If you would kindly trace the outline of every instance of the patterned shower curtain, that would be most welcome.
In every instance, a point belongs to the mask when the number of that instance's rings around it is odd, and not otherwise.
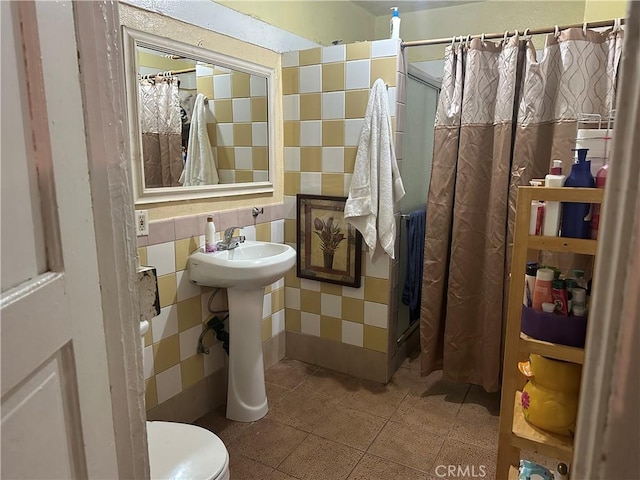
[[[178,92],[178,77],[157,77],[151,80],[141,80],[139,87],[139,102],[142,136],[142,145],[145,188],[151,188],[180,186],[178,181],[183,169],[182,149],[181,140],[182,127],[180,103]]]
[[[614,29],[604,32],[570,29],[548,37],[539,61],[532,41],[515,36],[499,44],[478,39],[446,48],[444,76],[435,125],[433,166],[428,199],[420,331],[422,376],[440,368],[448,381],[480,384],[487,391],[499,391],[501,371],[503,324],[505,316],[517,187],[547,174],[552,159],[563,159],[565,172],[569,171],[575,142],[577,118],[580,113],[608,115],[614,105],[615,83],[622,42],[622,30]]]

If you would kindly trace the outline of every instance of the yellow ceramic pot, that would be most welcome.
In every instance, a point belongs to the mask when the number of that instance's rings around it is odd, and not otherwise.
[[[525,419],[530,423],[535,426],[553,433],[572,437],[575,429],[581,373],[581,365],[572,363],[555,360],[532,354],[528,362],[520,362],[518,366],[520,370],[529,380],[523,390],[521,400]]]

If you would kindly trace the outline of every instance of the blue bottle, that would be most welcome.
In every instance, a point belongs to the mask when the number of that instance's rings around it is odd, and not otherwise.
[[[590,238],[591,212],[591,203],[562,202],[561,237],[582,238],[586,239]],[[594,179],[590,171],[590,162],[586,158],[588,149],[576,149],[578,156],[577,162],[573,164],[570,175],[565,179],[564,187],[575,187],[594,188],[595,184]]]

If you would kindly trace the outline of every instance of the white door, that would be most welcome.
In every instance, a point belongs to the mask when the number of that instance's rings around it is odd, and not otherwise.
[[[46,2],[4,2],[0,4],[2,69],[1,208],[1,289],[0,304],[1,368],[1,478],[12,479],[118,478],[99,284],[81,97],[72,5]]]

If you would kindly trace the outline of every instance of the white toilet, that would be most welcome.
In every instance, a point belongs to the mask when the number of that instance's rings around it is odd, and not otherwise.
[[[203,428],[193,425],[173,422],[155,421],[147,421],[147,434],[151,480],[229,480],[229,455],[223,442],[213,433]],[[142,337],[147,332],[150,323],[144,320],[140,325]]]

